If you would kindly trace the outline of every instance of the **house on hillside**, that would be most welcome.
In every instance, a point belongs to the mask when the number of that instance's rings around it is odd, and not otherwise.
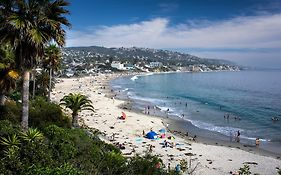
[[[123,64],[118,61],[114,61],[111,63],[111,67],[115,68],[119,70],[126,70],[124,66],[124,64]]]
[[[134,70],[135,69],[134,65],[133,65],[129,63],[127,64],[125,64],[124,68],[127,70]]]
[[[150,62],[149,66],[152,68],[158,68],[163,66],[163,63],[159,62]]]

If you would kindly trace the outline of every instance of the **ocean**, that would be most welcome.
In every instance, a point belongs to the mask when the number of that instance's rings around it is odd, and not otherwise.
[[[186,131],[195,132],[198,136],[214,138],[220,140],[225,140],[234,141],[235,135],[239,129],[241,136],[241,142],[248,144],[253,144],[256,138],[260,138],[262,147],[270,151],[281,153],[281,79],[281,71],[275,70],[251,70],[249,71],[228,72],[180,73],[174,73],[148,74],[136,76],[118,78],[112,81],[111,85],[115,92],[117,92],[120,98],[128,98],[133,101],[133,107],[138,110],[143,110],[149,106],[151,114],[155,108],[161,110],[164,115],[168,115],[172,118],[181,118],[186,124]],[[273,121],[271,117],[278,117],[280,121]]]

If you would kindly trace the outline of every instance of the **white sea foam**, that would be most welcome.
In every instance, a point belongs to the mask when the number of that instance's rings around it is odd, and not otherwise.
[[[174,110],[172,108],[168,107],[157,106],[157,108],[158,108],[162,111],[167,111],[169,108],[169,112],[173,112]]]
[[[126,88],[121,91],[123,92],[130,90],[128,89],[130,88]]]
[[[138,79],[138,75],[136,75],[132,77],[131,80],[134,81]]]
[[[242,132],[244,131],[244,130],[240,128],[231,127],[227,127],[215,126],[214,124],[206,123],[201,121],[191,120],[187,120],[189,121],[195,126],[199,128],[204,129],[215,132],[218,132],[224,135],[229,136],[230,136],[230,134],[234,135],[234,133],[238,131],[238,130]]]
[[[236,132],[239,130],[242,134],[244,131],[244,130],[240,128],[230,127],[215,126],[214,124],[207,123],[199,121],[191,120],[188,119],[193,125],[199,128],[204,129],[211,131],[220,133],[226,136],[229,136],[234,137]],[[257,138],[250,137],[244,136],[246,135],[241,135],[240,138],[251,140],[255,140]],[[271,140],[265,139],[260,139],[260,141],[269,141]]]
[[[153,98],[145,97],[141,97],[136,95],[132,92],[129,91],[127,94],[131,96],[132,99],[137,100],[143,101],[145,102],[149,102],[155,104],[163,103],[167,102],[164,100]]]
[[[115,89],[118,89],[123,88],[119,85],[118,85],[111,86]]]

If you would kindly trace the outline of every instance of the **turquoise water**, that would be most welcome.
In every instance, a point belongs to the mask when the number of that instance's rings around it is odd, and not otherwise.
[[[281,143],[281,121],[274,122],[270,119],[274,116],[281,118],[281,71],[241,71],[239,72],[220,72],[198,73],[179,73],[157,74],[152,74],[130,77],[125,77],[117,79],[112,82],[112,87],[133,100],[138,108],[142,109],[148,105],[153,106],[155,105],[165,113],[169,109],[169,114],[180,117],[189,122],[195,127],[226,136],[233,136],[239,129],[241,133],[241,138],[248,140],[255,140],[255,138],[261,138],[263,142],[270,142]],[[223,117],[229,115],[229,120]]]

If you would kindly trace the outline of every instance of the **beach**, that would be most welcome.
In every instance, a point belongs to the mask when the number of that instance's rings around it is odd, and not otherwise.
[[[226,145],[222,146],[202,141],[200,138],[194,140],[190,137],[185,137],[184,133],[175,132],[177,125],[168,119],[161,118],[130,110],[129,102],[116,99],[109,86],[109,81],[123,75],[121,74],[99,74],[96,76],[77,78],[66,78],[60,79],[52,93],[52,101],[57,102],[65,95],[72,93],[80,93],[89,97],[92,101],[96,112],[84,111],[79,114],[80,124],[84,124],[90,128],[99,129],[102,133],[99,137],[106,142],[117,145],[125,156],[132,156],[136,154],[145,154],[145,152],[150,152],[154,155],[158,155],[163,161],[167,168],[170,162],[171,169],[181,162],[182,159],[192,163],[190,169],[194,169],[195,174],[228,174],[237,172],[244,164],[248,164],[253,174],[255,173],[264,174],[277,174],[277,168],[281,168],[281,160],[268,155],[259,154],[257,151],[251,152],[240,149],[244,146],[239,147],[231,145],[231,148]],[[147,133],[152,130],[158,133],[163,128],[167,131],[164,138],[151,140],[143,137],[143,132]],[[126,116],[126,120],[120,119],[123,111]],[[164,140],[170,143],[165,147]],[[168,139],[169,136],[173,139]]]

